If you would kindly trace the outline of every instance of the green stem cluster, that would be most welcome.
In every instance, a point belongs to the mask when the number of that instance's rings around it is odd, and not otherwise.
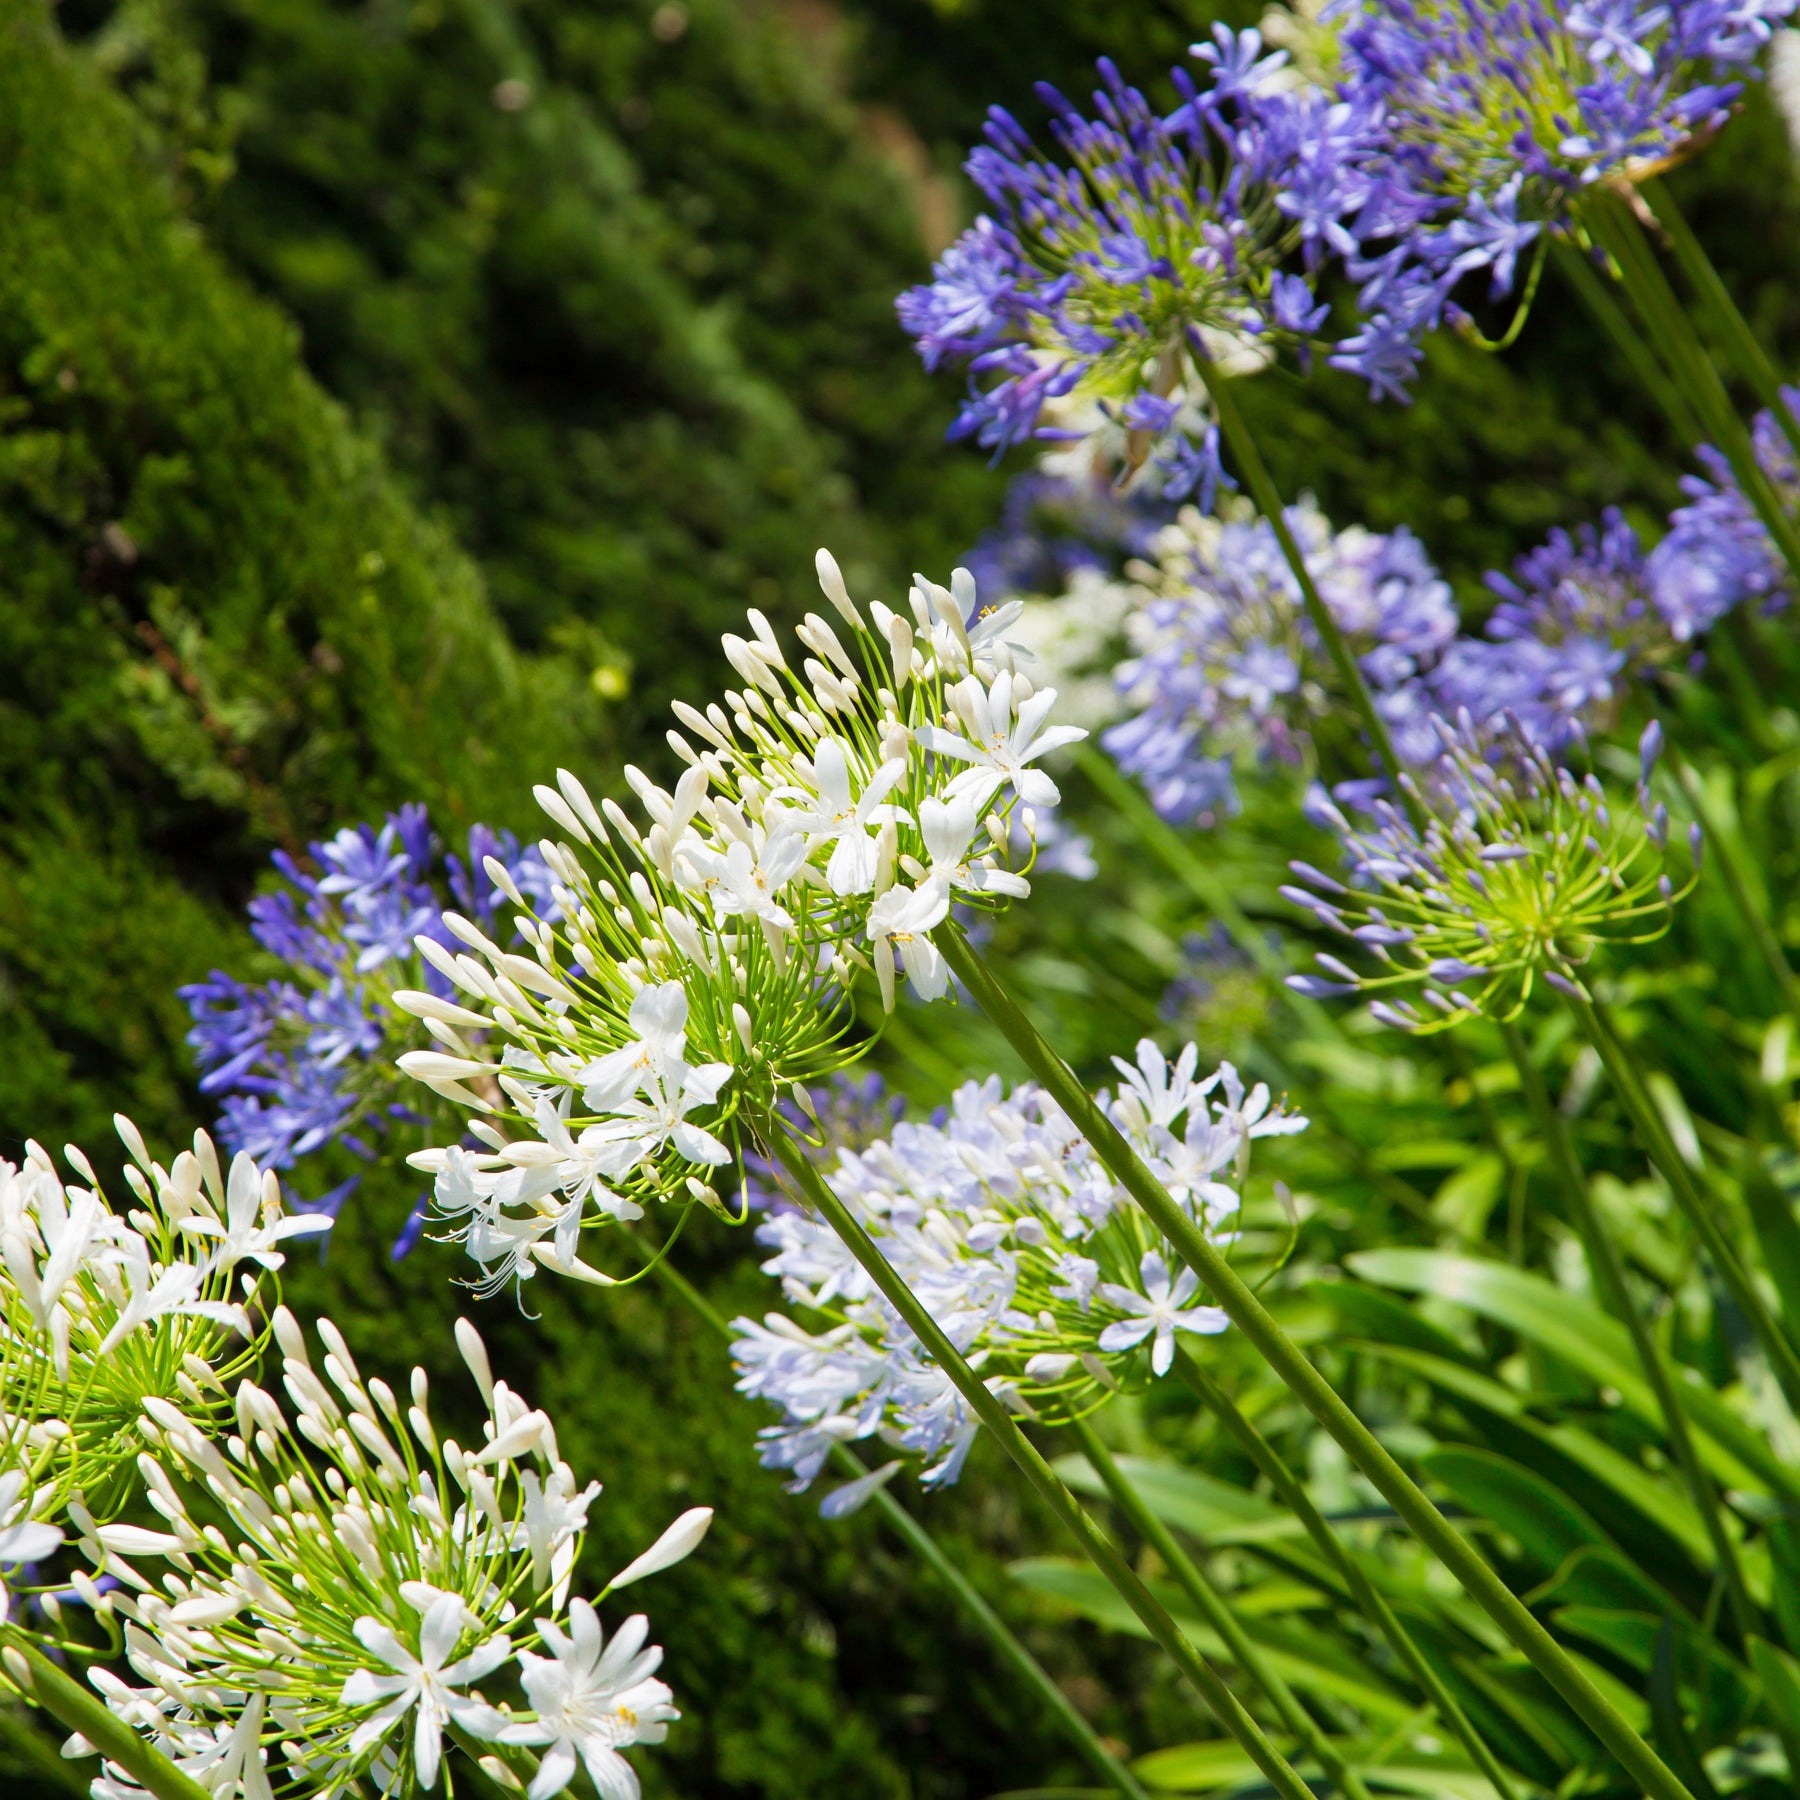
[[[1501,1027],[1525,1085],[1527,1099],[1592,1269],[1603,1306],[1624,1324],[1658,1406],[1673,1456],[1707,1531],[1737,1630],[1745,1640],[1758,1631],[1760,1622],[1725,1515],[1718,1487],[1698,1454],[1666,1355],[1631,1291],[1623,1259],[1600,1218],[1565,1123],[1553,1103],[1517,1026],[1509,1023]]]
[[[940,927],[935,939],[957,976],[1031,1071],[1081,1131],[1109,1173],[1124,1186],[1272,1371],[1307,1408],[1405,1522],[1653,1800],[1693,1800],[1688,1789],[1570,1655],[1491,1569],[1303,1353],[1182,1207],[1166,1191],[954,925]]]
[[[1112,1541],[1101,1530],[1020,1427],[1005,1405],[976,1373],[777,1118],[770,1121],[771,1150],[807,1203],[832,1227],[881,1292],[1068,1533],[1202,1697],[1203,1701],[1283,1800],[1317,1800],[1312,1791],[1194,1646]]]
[[[1161,1519],[1146,1505],[1088,1419],[1078,1417],[1072,1426],[1087,1460],[1099,1476],[1115,1506],[1138,1534],[1155,1549],[1203,1620],[1219,1637],[1233,1661],[1262,1691],[1289,1732],[1311,1753],[1325,1774],[1349,1800],[1370,1800],[1363,1780],[1297,1698],[1283,1677],[1271,1666],[1226,1599]]]
[[[1220,1385],[1183,1347],[1177,1346],[1174,1367],[1177,1376],[1217,1418],[1296,1517],[1344,1585],[1345,1590],[1366,1619],[1379,1630],[1403,1666],[1425,1694],[1444,1725],[1453,1733],[1502,1800],[1517,1800],[1514,1783],[1475,1728],[1433,1664],[1422,1653],[1393,1610],[1361,1568],[1286,1463]]]
[[[1036,1693],[1076,1750],[1103,1781],[1126,1800],[1148,1800],[1145,1790],[1126,1765],[1112,1753],[1058,1685],[916,1518],[885,1488],[877,1488],[870,1501],[882,1519],[937,1576],[1014,1672]],[[729,1342],[732,1333],[726,1319],[671,1262],[657,1265],[660,1278],[720,1337]],[[838,1444],[831,1453],[832,1465],[851,1480],[869,1472],[847,1445]]]

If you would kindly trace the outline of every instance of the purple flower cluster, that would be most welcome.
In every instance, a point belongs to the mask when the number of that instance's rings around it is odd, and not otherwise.
[[[1283,52],[1264,56],[1259,34],[1220,28],[1195,53],[1210,71],[1204,88],[1176,70],[1179,105],[1165,118],[1104,59],[1091,119],[1053,89],[1040,87],[1060,160],[1042,152],[1012,114],[995,107],[966,169],[990,207],[938,262],[931,281],[900,296],[897,312],[929,368],[952,362],[969,367],[971,393],[951,432],[999,451],[1028,438],[1071,434],[1045,422],[1046,409],[1069,398],[1098,404],[1117,427],[1161,446],[1160,469],[1170,499],[1196,494],[1207,507],[1221,478],[1216,431],[1199,407],[1193,360],[1247,344],[1308,343],[1326,317],[1309,278],[1328,256],[1355,248],[1345,223],[1363,201],[1355,171],[1366,121],[1358,110],[1286,81]]]
[[[376,1154],[366,1137],[418,1116],[395,1098],[394,1054],[413,1042],[409,1025],[388,1002],[398,988],[427,989],[449,998],[448,983],[414,948],[421,935],[457,949],[441,915],[451,905],[479,924],[492,919],[505,900],[483,866],[489,856],[501,862],[544,917],[553,916],[550,874],[536,850],[478,823],[468,834],[466,858],[441,854],[424,806],[413,804],[389,815],[380,828],[359,824],[309,847],[316,874],[282,851],[272,859],[285,885],[252,901],[248,911],[252,936],[286,967],[283,975],[255,985],[219,970],[179,991],[195,1023],[187,1038],[195,1051],[203,1094],[222,1097],[218,1134],[229,1151],[247,1151],[262,1167],[284,1169],[334,1141],[367,1159]],[[361,1179],[353,1176],[314,1204],[334,1213]],[[406,1083],[408,1102],[417,1098],[417,1084]]]
[[[1797,0],[1588,0],[1570,6],[1539,0],[1470,4],[1463,0],[1351,0],[1339,7],[1344,102],[1381,125],[1361,136],[1352,179],[1359,189],[1351,228],[1358,245],[1344,260],[1361,289],[1363,326],[1331,355],[1334,364],[1367,378],[1375,395],[1404,397],[1425,335],[1455,311],[1451,295],[1465,277],[1483,274],[1495,299],[1514,290],[1523,261],[1594,183],[1653,168],[1720,127],[1775,22],[1791,15]]]
[[[1685,641],[1703,631],[1738,604],[1751,603],[1771,612],[1789,603],[1794,579],[1751,501],[1743,493],[1724,456],[1708,445],[1697,452],[1708,475],[1683,478],[1689,501],[1671,516],[1670,532],[1656,552],[1668,565],[1662,581],[1663,600],[1677,635]],[[1752,437],[1757,463],[1789,515],[1800,517],[1800,459],[1772,413],[1765,410],[1754,421]],[[1800,387],[1785,387],[1781,395],[1790,412],[1800,408]]]
[[[1135,715],[1105,732],[1102,742],[1124,770],[1143,780],[1158,811],[1176,824],[1207,823],[1236,809],[1231,760],[1244,753],[1291,764],[1300,761],[1307,725],[1330,705],[1324,655],[1305,616],[1298,586],[1267,521],[1221,523],[1190,512],[1158,536],[1159,582],[1130,624],[1135,655],[1119,667],[1117,680]],[[1423,757],[1434,753],[1425,680],[1458,629],[1451,594],[1410,532],[1334,531],[1315,508],[1293,507],[1286,516],[1326,604],[1352,646],[1404,757],[1416,739]]]

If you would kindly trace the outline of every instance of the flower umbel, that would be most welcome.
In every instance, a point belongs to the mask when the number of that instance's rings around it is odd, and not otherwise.
[[[1372,994],[1371,1012],[1382,1022],[1414,1033],[1441,1030],[1474,1013],[1505,1021],[1518,1016],[1539,978],[1566,987],[1599,945],[1650,942],[1668,929],[1675,903],[1693,886],[1693,874],[1678,891],[1665,870],[1667,810],[1650,800],[1649,781],[1662,744],[1659,726],[1646,728],[1636,809],[1612,806],[1594,775],[1578,779],[1512,721],[1498,741],[1485,737],[1465,712],[1454,727],[1436,720],[1443,749],[1423,781],[1404,773],[1400,783],[1428,816],[1422,833],[1386,799],[1373,802],[1373,825],[1358,829],[1330,801],[1315,796],[1314,815],[1339,834],[1354,888],[1304,863],[1292,867],[1304,884],[1282,893],[1376,960],[1377,973],[1361,973],[1332,954],[1318,957],[1323,976],[1290,975],[1289,986],[1313,996]],[[1427,1012],[1402,996],[1416,988]]]
[[[1168,1248],[1057,1107],[1032,1083],[1007,1093],[992,1079],[959,1088],[944,1125],[896,1124],[890,1137],[861,1149],[843,1148],[826,1178],[962,1352],[1017,1409],[1052,1422],[1089,1412],[1112,1390],[1135,1379],[1138,1346],[1148,1344],[1151,1374],[1168,1371],[1175,1332],[1209,1334],[1225,1329],[1225,1315],[1195,1301],[1194,1277],[1185,1270],[1172,1286]],[[823,1321],[815,1332],[782,1313],[734,1321],[740,1391],[778,1403],[785,1420],[761,1432],[763,1463],[791,1471],[796,1490],[815,1479],[833,1443],[875,1435],[926,1462],[931,1486],[955,1480],[975,1435],[976,1423],[961,1398],[826,1224],[798,1207],[770,1218],[757,1235],[775,1254],[763,1265],[791,1302]],[[1192,1044],[1171,1063],[1146,1039],[1133,1063],[1118,1062],[1122,1085],[1105,1104],[1134,1147],[1197,1220],[1226,1240],[1235,1227],[1253,1139],[1303,1130],[1306,1121],[1283,1110],[1261,1084],[1247,1092],[1229,1063],[1198,1080]]]

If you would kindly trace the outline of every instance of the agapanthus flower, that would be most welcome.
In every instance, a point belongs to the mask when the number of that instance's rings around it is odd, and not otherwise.
[[[1702,634],[1734,607],[1746,603],[1773,612],[1792,599],[1793,577],[1757,511],[1741,489],[1724,456],[1707,445],[1697,451],[1707,475],[1683,478],[1688,503],[1672,513],[1669,532],[1649,559],[1658,603],[1678,640],[1686,641]],[[1751,433],[1756,459],[1781,505],[1791,515],[1800,517],[1800,457],[1770,411],[1759,412]],[[1800,388],[1786,387],[1781,392],[1790,411],[1800,407]]]
[[[528,1280],[539,1265],[603,1283],[611,1279],[575,1253],[583,1227],[639,1218],[650,1202],[704,1203],[720,1210],[723,1171],[760,1140],[782,1098],[848,1064],[853,984],[869,976],[890,1011],[902,976],[926,999],[945,992],[949,973],[932,935],[952,908],[989,913],[1028,892],[1039,818],[1061,798],[1043,759],[1085,733],[1051,721],[1056,690],[1032,685],[1006,636],[1020,605],[983,610],[965,570],[945,589],[915,577],[907,618],[875,603],[872,629],[823,551],[819,579],[842,624],[809,614],[796,634],[807,654],[798,673],[761,613],[749,614],[752,638],[726,636],[724,649],[746,685],[703,711],[679,702],[670,741],[688,767],[671,794],[627,768],[645,826],[610,798],[598,806],[567,770],[537,796],[566,839],[541,844],[554,909],[536,910],[495,861],[488,872],[520,909],[512,922],[531,954],[509,953],[461,913],[445,914],[446,929],[475,956],[420,938],[420,952],[460,994],[455,1003],[411,992],[396,1001],[432,1021],[441,1049],[402,1056],[405,1071],[483,1118],[472,1127],[480,1149],[434,1148],[410,1159],[435,1175],[440,1234],[464,1245],[491,1286]]]
[[[1714,0],[1587,0],[1569,7],[1538,0],[1470,4],[1463,0],[1346,0],[1336,10],[1343,95],[1380,111],[1381,129],[1359,138],[1354,166],[1367,187],[1354,227],[1361,247],[1345,261],[1362,288],[1363,328],[1331,355],[1334,364],[1364,376],[1377,394],[1403,397],[1417,363],[1420,341],[1445,318],[1460,282],[1478,275],[1495,299],[1513,292],[1547,232],[1565,230],[1581,196],[1600,182],[1637,179],[1686,154],[1723,124],[1774,25],[1794,12],[1794,0],[1753,0],[1737,6]]]
[[[1444,654],[1431,682],[1434,701],[1447,717],[1465,709],[1479,721],[1498,721],[1509,712],[1532,740],[1560,757],[1573,743],[1616,726],[1632,685],[1677,660],[1693,619],[1689,611],[1665,604],[1669,577],[1679,558],[1672,553],[1646,555],[1635,532],[1616,509],[1608,509],[1599,527],[1585,526],[1573,535],[1557,529],[1544,544],[1520,558],[1511,577],[1492,572],[1486,583],[1499,597],[1482,639],[1462,638]]]
[[[1045,423],[1059,402],[1096,403],[1129,440],[1125,460],[1135,468],[1158,445],[1162,480],[1172,500],[1197,493],[1206,507],[1221,480],[1216,429],[1205,415],[1194,358],[1265,357],[1277,344],[1307,344],[1322,321],[1309,276],[1328,251],[1354,248],[1346,223],[1363,201],[1354,155],[1371,121],[1362,108],[1294,87],[1284,76],[1285,53],[1264,54],[1258,33],[1218,29],[1196,52],[1207,72],[1202,86],[1177,69],[1178,107],[1164,117],[1104,59],[1092,119],[1047,85],[1038,92],[1051,111],[1055,153],[1045,153],[1008,111],[990,108],[985,136],[965,166],[989,208],[936,265],[932,281],[901,296],[898,315],[930,368],[949,361],[969,369],[971,394],[951,432],[996,450],[1062,427]]]
[[[1315,997],[1355,994],[1371,997],[1370,1011],[1380,1022],[1412,1032],[1436,1032],[1477,1014],[1504,1021],[1518,1016],[1539,981],[1565,989],[1600,946],[1648,942],[1664,933],[1693,876],[1678,890],[1666,866],[1667,812],[1651,798],[1650,779],[1663,742],[1655,723],[1644,731],[1636,805],[1611,795],[1593,774],[1578,778],[1514,720],[1505,720],[1499,739],[1464,712],[1453,725],[1437,719],[1442,754],[1430,768],[1400,776],[1406,798],[1426,816],[1422,831],[1399,805],[1383,797],[1366,802],[1371,823],[1358,825],[1321,793],[1313,796],[1308,813],[1338,835],[1347,868],[1343,882],[1307,863],[1291,865],[1301,884],[1281,891],[1374,968],[1354,966],[1335,954],[1319,954],[1320,975],[1289,976],[1289,986]]]
[[[487,922],[507,903],[485,869],[490,857],[506,868],[512,882],[550,911],[549,874],[535,850],[479,824],[467,834],[467,857],[442,853],[423,806],[408,805],[389,815],[380,827],[357,824],[310,846],[311,870],[280,851],[273,859],[284,885],[251,903],[251,935],[287,967],[281,977],[254,985],[221,971],[179,990],[195,1022],[189,1038],[201,1071],[201,1092],[221,1098],[220,1134],[229,1149],[249,1151],[263,1166],[287,1170],[329,1144],[342,1143],[361,1158],[374,1154],[369,1141],[417,1119],[393,1081],[393,1059],[419,1032],[391,1004],[395,990],[424,988],[446,997],[452,988],[416,951],[420,935],[451,946],[441,915],[448,904]],[[355,1184],[354,1176],[320,1204],[331,1213]]]
[[[607,1653],[593,1606],[568,1594],[597,1481],[582,1486],[560,1456],[553,1422],[492,1374],[480,1338],[462,1321],[456,1336],[485,1405],[481,1442],[465,1449],[432,1423],[425,1372],[415,1368],[404,1401],[379,1378],[365,1378],[336,1327],[321,1320],[319,1360],[284,1308],[273,1315],[289,1407],[246,1378],[228,1403],[235,1430],[222,1444],[181,1405],[150,1396],[132,1434],[150,1447],[138,1465],[150,1501],[167,1529],[109,1567],[123,1583],[100,1604],[125,1621],[125,1657],[143,1688],[110,1676],[96,1681],[111,1708],[218,1796],[268,1796],[271,1779],[315,1793],[419,1794],[436,1787],[451,1735],[545,1749],[530,1791],[542,1800],[566,1787],[580,1753],[607,1795],[628,1800],[638,1788],[620,1748],[661,1739],[675,1714],[641,1615],[624,1621]],[[711,1514],[695,1508],[617,1580],[621,1584],[677,1560],[697,1545]],[[157,1556],[171,1567],[154,1583],[135,1564]]]
[[[264,1285],[283,1262],[283,1244],[330,1222],[284,1213],[277,1179],[240,1152],[226,1172],[204,1132],[166,1168],[152,1160],[134,1126],[120,1118],[119,1132],[131,1157],[123,1172],[132,1204],[116,1212],[80,1151],[66,1152],[78,1180],[66,1180],[41,1146],[29,1142],[23,1163],[0,1162],[0,1326],[7,1347],[0,1374],[0,1561],[30,1561],[38,1539],[72,1520],[91,1541],[121,1543],[110,1522],[129,1494],[134,1421],[146,1396],[170,1399],[208,1420],[222,1407],[220,1382],[247,1367],[258,1350],[257,1310],[268,1303]]]
[[[1155,541],[1156,562],[1133,564],[1140,603],[1127,628],[1135,656],[1120,665],[1117,680],[1135,716],[1105,732],[1102,741],[1123,768],[1143,780],[1157,810],[1177,824],[1202,822],[1234,807],[1229,771],[1234,756],[1301,762],[1309,726],[1331,707],[1330,666],[1305,615],[1299,588],[1270,526],[1262,520],[1222,522],[1188,508]],[[1429,757],[1435,744],[1420,728],[1422,680],[1455,635],[1458,617],[1448,589],[1411,533],[1376,534],[1356,527],[1336,533],[1315,506],[1290,507],[1287,518],[1322,597],[1352,647],[1405,759]]]
[[[1053,1421],[1083,1414],[1147,1366],[1152,1377],[1167,1373],[1177,1335],[1207,1336],[1225,1329],[1225,1316],[1203,1300],[1162,1239],[1053,1101],[1029,1082],[1006,1093],[997,1077],[959,1087],[941,1124],[897,1123],[887,1137],[859,1149],[841,1145],[825,1178],[965,1356],[1025,1415]],[[831,1229],[800,1206],[770,1216],[757,1234],[772,1256],[762,1265],[809,1323],[780,1312],[733,1323],[740,1391],[780,1406],[783,1420],[759,1433],[764,1465],[789,1471],[796,1492],[816,1478],[833,1444],[874,1436],[923,1463],[928,1486],[954,1481],[978,1430],[973,1414]],[[1235,1229],[1252,1140],[1304,1128],[1260,1083],[1249,1090],[1229,1063],[1200,1078],[1192,1044],[1171,1061],[1146,1039],[1131,1062],[1115,1059],[1121,1083],[1101,1104],[1195,1220],[1227,1242]]]

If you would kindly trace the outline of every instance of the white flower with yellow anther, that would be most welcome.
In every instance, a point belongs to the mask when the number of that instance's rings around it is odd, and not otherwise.
[[[717,1177],[793,1088],[844,1065],[856,982],[872,974],[885,1009],[894,1007],[901,976],[926,1000],[948,990],[948,969],[932,937],[957,904],[990,912],[1027,893],[1040,809],[1060,798],[1039,760],[1083,734],[1050,722],[1054,690],[1035,691],[1005,633],[1011,610],[979,618],[972,581],[959,570],[949,590],[917,578],[902,612],[852,602],[835,563],[821,551],[818,578],[839,622],[810,613],[797,629],[799,672],[766,617],[752,610],[748,636],[727,635],[724,651],[743,684],[704,709],[678,702],[670,745],[687,768],[671,793],[633,767],[624,776],[640,812],[594,797],[566,770],[535,793],[562,836],[539,847],[553,880],[551,908],[535,914],[497,863],[487,873],[515,903],[524,952],[507,951],[458,914],[443,920],[463,954],[421,937],[418,949],[461,994],[435,1014],[437,1047],[401,1058],[404,1070],[473,1111],[478,1151],[425,1150],[410,1160],[436,1177],[438,1223],[483,1265],[483,1283],[526,1279],[542,1265],[609,1282],[574,1251],[581,1228],[640,1217],[654,1201],[720,1205]],[[481,1022],[465,1033],[446,1010]]]
[[[152,1398],[139,1425],[143,1490],[169,1532],[137,1532],[129,1548],[172,1565],[155,1584],[90,1533],[95,1549],[124,1584],[104,1603],[124,1621],[126,1658],[145,1688],[110,1680],[99,1687],[115,1714],[161,1746],[217,1795],[266,1796],[270,1773],[309,1792],[417,1795],[436,1786],[450,1738],[557,1746],[601,1699],[591,1685],[558,1697],[527,1645],[598,1642],[599,1622],[587,1602],[568,1600],[569,1581],[598,1482],[581,1487],[559,1455],[553,1422],[493,1374],[481,1338],[462,1320],[455,1336],[487,1407],[480,1445],[468,1450],[440,1434],[430,1416],[425,1373],[414,1369],[406,1402],[377,1377],[365,1379],[339,1332],[321,1320],[317,1358],[284,1308],[273,1315],[288,1406],[247,1379],[237,1386],[222,1443],[169,1402]],[[675,1717],[662,1683],[645,1689],[641,1620],[620,1628],[628,1655],[594,1659],[588,1675],[636,1670],[607,1690],[618,1707],[643,1699],[647,1728]],[[621,1584],[677,1562],[698,1545],[712,1514],[693,1508],[617,1579]],[[633,1736],[622,1717],[608,1750],[664,1735],[652,1728]],[[559,1759],[532,1791],[556,1792],[569,1778]],[[618,1758],[598,1765],[623,1784]]]
[[[105,1530],[130,1491],[128,1466],[136,1448],[129,1428],[147,1397],[174,1404],[201,1420],[225,1416],[222,1382],[248,1366],[256,1351],[254,1317],[266,1309],[265,1284],[284,1259],[277,1245],[296,1234],[327,1229],[329,1219],[283,1214],[277,1179],[240,1154],[226,1175],[205,1133],[168,1168],[152,1160],[136,1128],[121,1118],[117,1126],[131,1158],[123,1171],[134,1202],[128,1213],[114,1211],[85,1156],[71,1146],[64,1155],[80,1182],[66,1181],[44,1148],[29,1142],[23,1163],[0,1162],[0,1328],[7,1350],[0,1362],[0,1563],[38,1561],[61,1542],[64,1522],[79,1515],[80,1530]]]

